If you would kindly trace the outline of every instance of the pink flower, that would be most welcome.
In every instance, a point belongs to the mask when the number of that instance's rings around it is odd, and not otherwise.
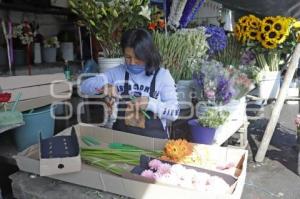
[[[158,169],[157,172],[161,174],[165,174],[170,172],[171,166],[170,164],[164,163],[165,164],[161,164]]]
[[[154,175],[153,171],[149,170],[144,170],[141,174],[141,176],[151,179],[155,179],[155,173]]]
[[[158,170],[161,165],[163,164],[160,160],[155,159],[151,160],[148,164],[148,166],[151,168],[149,169]]]

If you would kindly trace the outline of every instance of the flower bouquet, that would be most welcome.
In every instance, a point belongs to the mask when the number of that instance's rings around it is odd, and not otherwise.
[[[245,47],[250,49],[254,52],[256,56],[257,62],[262,70],[267,71],[278,71],[280,63],[282,57],[290,54],[293,50],[299,37],[297,31],[299,32],[300,24],[296,19],[288,17],[276,16],[270,16],[266,17],[262,20],[257,17],[253,15],[248,15],[240,18],[236,24],[234,32],[236,37]]]
[[[211,106],[222,105],[229,103],[232,97],[234,92],[232,87],[232,83],[228,73],[223,67],[221,63],[214,60],[209,61],[201,61],[199,70],[194,72],[193,77],[197,94],[199,99],[207,105]]]
[[[250,90],[254,89],[254,80],[253,80],[247,77],[249,76],[241,70],[238,70],[232,67],[233,68],[229,68],[228,66],[227,70],[229,71],[230,77],[233,83],[233,88],[235,92],[234,93],[233,98],[235,99],[239,99],[245,96]]]
[[[136,0],[132,1],[124,0],[108,0],[104,1],[96,0],[69,0],[70,6],[73,12],[81,18],[83,22],[95,36],[103,50],[104,57],[109,58],[118,58],[122,55],[119,45],[122,33],[123,32],[129,29],[139,27],[146,27],[148,22],[150,19],[150,15],[151,13],[148,6],[150,0]]]

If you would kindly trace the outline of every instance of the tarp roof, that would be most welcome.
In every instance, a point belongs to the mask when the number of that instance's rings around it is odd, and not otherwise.
[[[300,19],[300,0],[214,0],[214,1],[222,4],[226,7],[233,10],[238,10],[253,13],[264,16],[276,16],[274,15],[289,16],[294,17]]]

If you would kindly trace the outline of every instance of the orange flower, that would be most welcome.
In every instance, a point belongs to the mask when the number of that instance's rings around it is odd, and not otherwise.
[[[159,19],[158,22],[158,24],[161,29],[165,28],[165,21],[163,19]]]
[[[164,150],[164,155],[161,157],[164,159],[168,158],[173,161],[177,162],[181,160],[185,157],[192,154],[192,144],[183,139],[179,139],[177,140],[169,140],[166,144]]]
[[[148,24],[148,29],[151,30],[155,30],[157,25],[155,24],[157,23],[152,22]]]

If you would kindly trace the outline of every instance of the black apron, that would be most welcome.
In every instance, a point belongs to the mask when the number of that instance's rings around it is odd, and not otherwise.
[[[129,133],[150,137],[168,139],[167,127],[165,130],[163,127],[163,125],[161,121],[156,115],[155,119],[154,116],[153,112],[147,110],[147,113],[150,117],[150,119],[145,118],[145,127],[144,129],[142,128],[130,126],[126,125],[124,119],[119,119],[125,117],[126,101],[130,101],[129,94],[129,86],[128,82],[129,78],[129,74],[126,70],[125,77],[124,91],[125,92],[121,93],[121,100],[119,101],[118,108],[118,115],[116,121],[113,126],[113,129],[116,130],[123,131]],[[154,94],[155,90],[155,82],[157,74],[159,70],[160,69],[156,70],[153,76],[150,87],[150,91],[149,96],[155,98]]]

